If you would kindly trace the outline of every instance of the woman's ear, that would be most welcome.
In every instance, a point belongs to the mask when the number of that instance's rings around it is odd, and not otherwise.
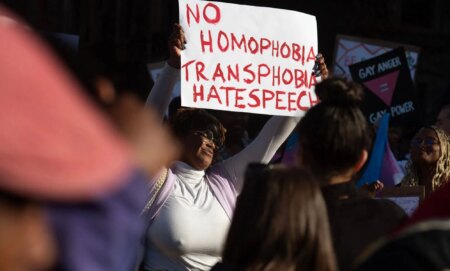
[[[358,161],[353,168],[354,173],[358,172],[364,165],[368,158],[368,154],[367,150],[364,149],[361,153],[360,157]]]

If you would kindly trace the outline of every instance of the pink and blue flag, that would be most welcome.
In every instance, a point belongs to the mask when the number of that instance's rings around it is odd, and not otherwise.
[[[376,137],[369,160],[362,176],[356,183],[357,187],[372,183],[378,180],[382,182],[385,187],[392,187],[400,182],[404,175],[390,147],[388,139],[389,118],[389,114],[384,114],[380,122]]]

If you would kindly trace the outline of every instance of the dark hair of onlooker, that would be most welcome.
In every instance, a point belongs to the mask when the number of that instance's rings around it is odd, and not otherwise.
[[[302,119],[297,128],[300,135],[300,154],[301,163],[308,166],[310,170],[323,180],[328,180],[329,178],[344,172],[355,165],[360,159],[363,150],[369,150],[370,143],[366,121],[359,107],[359,105],[363,97],[363,91],[360,85],[356,83],[347,81],[343,79],[334,78],[325,80],[316,86],[315,92],[321,102],[309,110]]]
[[[251,164],[246,172],[243,190],[239,196],[223,254],[223,264],[238,267],[242,270],[313,270],[318,271],[335,270],[335,257],[333,252],[326,207],[317,183],[306,170],[300,168],[270,167],[260,164]]]

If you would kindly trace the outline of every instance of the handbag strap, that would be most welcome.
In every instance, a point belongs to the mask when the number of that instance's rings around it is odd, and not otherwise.
[[[141,215],[148,211],[150,209],[154,202],[162,187],[167,179],[168,173],[168,169],[166,168],[164,168],[157,181],[156,182],[154,189],[152,189],[152,191],[150,199],[144,208],[141,213]]]

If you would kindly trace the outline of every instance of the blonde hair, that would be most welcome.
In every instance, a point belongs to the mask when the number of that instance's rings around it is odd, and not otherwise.
[[[429,129],[433,130],[436,134],[438,138],[440,147],[440,156],[436,164],[434,175],[432,181],[432,189],[434,190],[442,185],[447,182],[450,175],[450,137],[441,129],[434,126],[427,126],[420,129]],[[418,186],[420,177],[418,170],[416,166],[410,158],[407,164],[406,168],[406,172],[405,176],[402,181],[402,185],[411,186]]]

